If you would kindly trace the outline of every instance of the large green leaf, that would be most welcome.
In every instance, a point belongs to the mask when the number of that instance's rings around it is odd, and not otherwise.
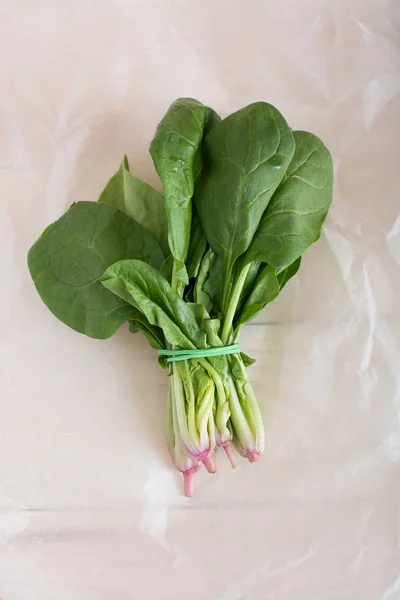
[[[278,110],[269,104],[260,102],[250,105],[229,116],[213,128],[204,140],[204,166],[196,194],[196,202],[204,232],[212,248],[221,256],[222,264],[223,298],[222,305],[225,310],[229,294],[229,284],[234,263],[248,248],[256,231],[263,213],[284,175],[294,153],[294,140],[288,124]]]
[[[168,238],[170,249],[175,261],[177,279],[187,284],[187,277],[185,263],[189,247],[192,212],[191,200],[194,192],[194,183],[201,169],[201,147],[203,136],[219,119],[215,112],[210,108],[191,98],[180,98],[172,104],[158,126],[150,147],[150,152],[156,169],[162,181],[168,222]]]
[[[266,262],[278,269],[286,268],[302,255],[306,249],[320,237],[322,225],[326,217],[332,198],[332,183],[333,177],[331,156],[328,150],[319,138],[308,132],[297,131],[293,133],[296,145],[295,153],[288,169],[286,179],[275,193],[264,214],[259,227],[250,248],[246,255],[246,262],[251,262],[255,260]]]
[[[28,265],[33,280],[41,298],[54,315],[67,325],[79,332],[95,338],[108,338],[125,322],[131,318],[132,308],[103,287],[99,281],[105,269],[115,262],[124,258],[140,258],[159,268],[164,258],[160,246],[149,232],[116,208],[107,204],[90,202],[77,202],[60,219],[48,227],[30,250],[28,256]]]
[[[173,291],[166,279],[155,269],[141,260],[123,260],[114,264],[106,270],[101,280],[102,284],[109,290],[141,311],[145,316],[151,325],[161,328],[167,341],[171,344],[186,348],[202,348],[206,346],[206,335],[198,326],[194,312],[187,303],[182,300],[177,293]]]
[[[146,183],[135,177],[129,170],[128,158],[125,156],[118,171],[111,178],[102,192],[98,200],[112,205],[116,207],[150,231],[159,243],[165,255],[169,254],[168,241],[167,222],[165,208],[165,203],[163,198],[156,190]]]
[[[278,295],[280,290],[278,281],[275,270],[269,265],[263,265],[258,274],[252,289],[245,302],[243,307],[235,320],[234,325],[235,329],[252,319],[270,302],[274,300]]]

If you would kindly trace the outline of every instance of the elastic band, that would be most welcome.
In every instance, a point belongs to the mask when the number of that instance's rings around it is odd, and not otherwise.
[[[239,344],[232,344],[234,345],[201,349],[185,350],[173,350],[167,349],[159,350],[158,352],[160,356],[168,356],[167,362],[176,362],[196,358],[202,358],[216,356],[233,354],[242,352]]]

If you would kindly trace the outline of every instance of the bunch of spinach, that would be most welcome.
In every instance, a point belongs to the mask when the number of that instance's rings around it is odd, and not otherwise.
[[[282,115],[272,105],[262,102],[251,104],[222,120],[212,109],[193,99],[181,98],[172,104],[158,126],[149,150],[162,183],[163,196],[132,174],[126,156],[96,202],[74,203],[60,219],[48,227],[29,251],[28,262],[32,278],[42,299],[55,316],[72,328],[93,338],[109,338],[126,321],[132,333],[141,331],[156,350],[220,348],[237,343],[241,328],[275,298],[299,269],[302,253],[318,239],[332,199],[332,162],[329,152],[320,139],[308,132],[291,130]],[[210,472],[215,472],[213,453],[216,446],[223,446],[233,467],[235,463],[231,445],[251,461],[257,460],[264,447],[264,431],[261,415],[246,369],[253,360],[242,353],[219,355],[217,350],[210,356],[168,363],[161,351],[160,366],[168,368],[169,381],[167,427],[169,448],[176,467],[184,474],[185,494],[192,495],[194,474],[202,461]]]

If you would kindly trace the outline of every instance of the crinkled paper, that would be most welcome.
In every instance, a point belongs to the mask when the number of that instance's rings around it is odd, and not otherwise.
[[[400,360],[399,341],[400,191],[399,178],[400,6],[396,0],[55,0],[16,0],[0,3],[0,282],[0,598],[8,600],[400,600]],[[123,329],[109,341],[95,341],[73,332],[55,319],[37,297],[26,266],[26,251],[49,222],[59,217],[74,200],[95,200],[126,152],[136,175],[159,187],[147,149],[156,126],[171,101],[180,96],[192,96],[214,107],[223,116],[255,100],[266,100],[279,107],[293,128],[310,130],[322,138],[333,153],[335,172],[334,202],[320,242],[305,255],[301,271],[277,301],[243,331],[242,347],[258,360],[250,371],[265,420],[268,446],[257,465],[240,460],[235,472],[218,453],[218,475],[198,474],[194,499],[183,498],[180,479],[171,466],[165,442],[166,377],[145,341]]]

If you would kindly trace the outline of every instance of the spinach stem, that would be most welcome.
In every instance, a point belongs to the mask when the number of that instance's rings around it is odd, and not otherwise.
[[[223,264],[222,268],[221,277],[221,283],[220,302],[221,310],[225,315],[232,284],[231,279],[232,273],[232,269],[228,264]]]
[[[226,345],[229,341],[230,336],[231,338],[231,331],[236,310],[240,297],[241,292],[243,288],[248,272],[250,268],[250,262],[244,266],[239,275],[234,285],[229,301],[223,326],[221,338],[223,345]]]
[[[249,379],[247,371],[240,356],[236,356],[235,360],[240,369],[242,374],[240,378],[234,376],[234,382],[242,408],[255,440],[255,446],[253,454],[261,453],[264,447],[264,427],[261,412]]]
[[[222,381],[218,373],[210,363],[204,358],[200,358],[198,362],[206,371],[212,379],[215,385],[217,392],[217,397],[221,405],[223,405],[225,401],[225,393]]]
[[[193,439],[190,435],[186,412],[186,401],[183,384],[179,372],[178,365],[175,363],[172,370],[172,380],[174,401],[173,399],[174,420],[176,421],[177,430],[176,435],[179,435],[188,453],[194,455],[198,452],[199,448],[198,444],[199,440],[197,434]]]
[[[181,378],[183,384],[183,388],[186,393],[187,411],[187,416],[188,430],[192,440],[196,440],[198,436],[196,428],[196,415],[195,396],[192,379],[189,370],[188,365],[188,361],[185,360],[181,365],[177,365],[178,372],[181,372]],[[182,377],[183,373],[184,377]]]

